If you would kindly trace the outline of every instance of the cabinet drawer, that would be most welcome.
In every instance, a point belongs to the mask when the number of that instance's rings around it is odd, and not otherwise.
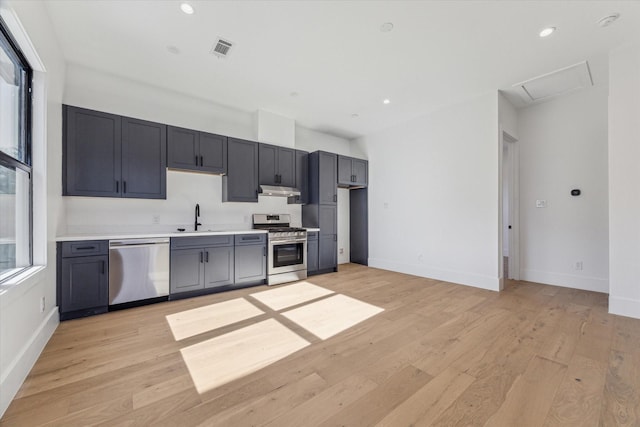
[[[266,234],[244,234],[240,235],[235,235],[235,245],[240,246],[244,245],[248,245],[265,244],[266,240]]]
[[[108,255],[108,241],[104,240],[95,240],[93,241],[84,241],[62,242],[62,257],[66,258],[69,257],[90,256],[99,255]]]
[[[216,236],[186,237],[171,238],[171,249],[190,248],[218,247],[225,246],[233,246],[233,235],[217,235]]]
[[[308,232],[307,235],[307,240],[310,241],[317,241],[318,239],[318,232]]]

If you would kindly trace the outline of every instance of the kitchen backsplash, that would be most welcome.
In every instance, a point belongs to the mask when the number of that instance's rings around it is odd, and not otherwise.
[[[69,234],[159,232],[174,231],[178,228],[184,228],[188,231],[193,231],[195,205],[200,203],[200,230],[242,230],[251,229],[252,225],[251,215],[255,213],[289,213],[292,218],[292,225],[301,226],[301,205],[289,205],[284,197],[259,196],[259,203],[222,203],[222,176],[168,170],[167,175],[167,200],[157,200],[77,197],[66,197],[62,199],[66,206],[66,231],[59,234]]]

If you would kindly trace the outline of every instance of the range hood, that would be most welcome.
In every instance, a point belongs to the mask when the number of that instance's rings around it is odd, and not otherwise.
[[[266,196],[289,197],[296,196],[300,196],[301,194],[299,190],[295,188],[291,187],[272,186],[266,185],[261,185],[261,189],[262,191],[261,195]]]

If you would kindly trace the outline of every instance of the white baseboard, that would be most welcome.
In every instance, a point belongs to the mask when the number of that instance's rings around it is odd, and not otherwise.
[[[500,281],[499,277],[491,277],[473,273],[469,273],[440,269],[422,265],[407,264],[398,262],[381,259],[369,258],[368,262],[371,267],[424,277],[473,287],[494,291],[500,291]]]
[[[59,322],[58,309],[56,305],[48,314],[40,326],[8,367],[0,381],[0,416],[1,418],[18,391],[55,330]]]
[[[608,278],[603,278],[584,276],[572,275],[561,273],[524,269],[520,270],[520,280],[570,288],[605,293],[609,293],[609,283]]]
[[[609,296],[609,313],[629,317],[636,318],[640,319],[640,300],[631,299],[627,298]]]

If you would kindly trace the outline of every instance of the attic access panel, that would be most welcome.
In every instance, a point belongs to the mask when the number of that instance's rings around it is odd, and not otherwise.
[[[521,95],[525,101],[529,102],[542,100],[557,96],[580,89],[593,86],[593,82],[591,73],[587,60],[577,64],[557,70],[514,85],[521,93]]]

